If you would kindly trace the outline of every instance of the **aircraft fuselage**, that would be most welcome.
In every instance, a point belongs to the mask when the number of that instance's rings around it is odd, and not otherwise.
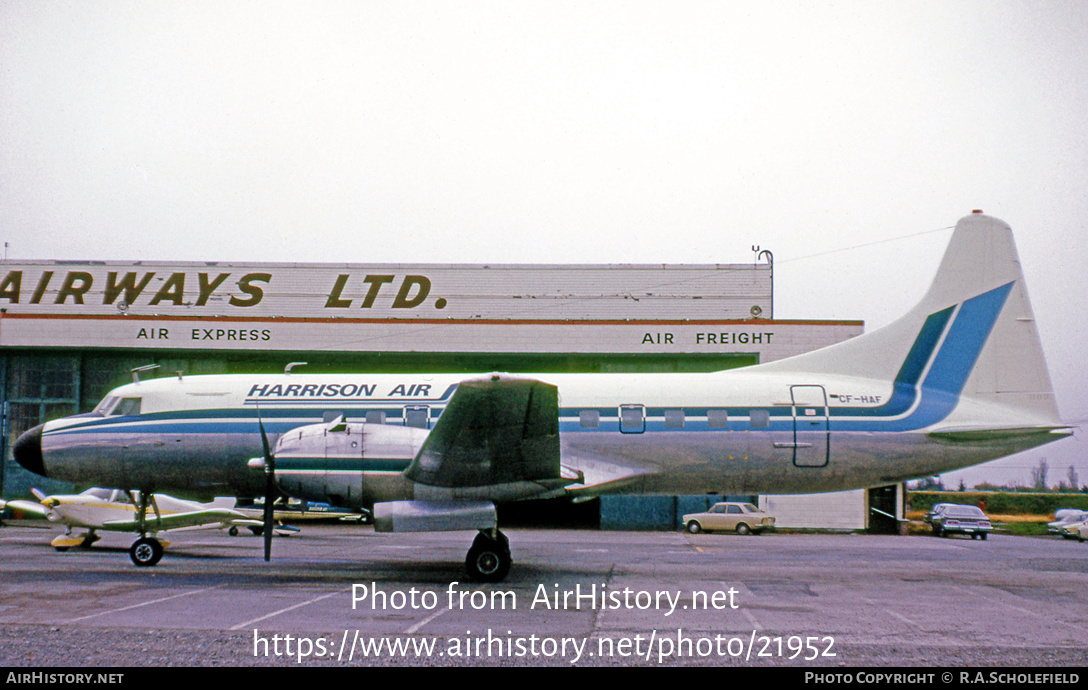
[[[848,377],[767,376],[739,370],[708,374],[628,374],[532,376],[558,387],[562,465],[584,475],[584,483],[570,486],[570,493],[644,492],[657,493],[789,493],[833,491],[885,484],[971,465],[1054,440],[1054,435],[1037,430],[991,439],[954,441],[930,436],[932,408],[944,402],[921,386],[897,394],[895,384]],[[340,460],[339,471],[356,473],[359,484],[347,506],[411,498],[412,488],[401,475],[425,434],[408,425],[433,426],[462,377],[389,375],[294,375],[244,375],[158,379],[122,386],[111,393],[95,413],[51,422],[37,428],[42,474],[71,481],[204,495],[259,496],[263,491],[263,475],[247,466],[247,461],[262,454],[258,417],[272,440],[294,428],[318,422],[329,412],[343,413],[350,422],[368,419],[394,433],[383,437],[389,448],[363,447],[354,461]],[[995,409],[993,424],[1008,426]],[[16,454],[25,458],[30,438]]]

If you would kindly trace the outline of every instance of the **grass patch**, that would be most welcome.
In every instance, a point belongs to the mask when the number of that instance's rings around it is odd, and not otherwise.
[[[1002,533],[1020,536],[1046,536],[1049,534],[1047,528],[1047,520],[1040,521],[1019,519],[1008,521],[1002,521],[992,517],[992,522],[994,526],[994,531]],[[1014,516],[1018,518],[1022,518],[1025,516]]]

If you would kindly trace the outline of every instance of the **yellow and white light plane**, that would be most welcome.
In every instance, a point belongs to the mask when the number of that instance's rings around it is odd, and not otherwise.
[[[193,376],[143,381],[113,389],[92,413],[50,421],[20,436],[14,456],[25,467],[44,476],[153,491],[178,490],[240,495],[270,494],[276,488],[288,495],[350,508],[372,508],[378,531],[477,529],[480,533],[465,559],[470,577],[501,581],[511,564],[508,542],[497,528],[496,503],[552,497],[586,498],[608,493],[795,493],[836,491],[883,485],[969,466],[1067,437],[1072,431],[1060,420],[1011,231],[1003,221],[975,212],[959,221],[931,287],[917,307],[885,327],[827,348],[771,363],[708,374],[586,374],[487,376],[370,374]]]
[[[138,513],[139,495],[133,496],[123,491],[95,487],[74,495],[47,495],[36,489],[31,490],[39,502],[24,500],[0,501],[0,510],[6,508],[40,516],[65,526],[67,531],[52,540],[51,545],[61,552],[73,547],[89,547],[100,538],[95,531],[136,532],[143,536],[131,546],[130,555],[136,565],[154,565],[162,557],[162,547],[169,544],[158,537],[156,533],[178,529],[200,527],[236,530],[240,527],[263,529],[263,523],[233,509],[237,499],[221,497],[205,504],[179,499],[162,493],[152,494],[149,502],[153,510],[152,515],[145,515],[143,524]]]

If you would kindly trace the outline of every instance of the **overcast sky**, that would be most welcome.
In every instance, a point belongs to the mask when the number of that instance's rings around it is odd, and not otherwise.
[[[363,262],[733,263],[751,260],[753,244],[774,252],[776,317],[864,319],[870,330],[902,314],[925,291],[956,220],[976,207],[1013,225],[1062,414],[1069,422],[1088,419],[1085,326],[1088,256],[1088,2],[1066,1],[742,2],[71,2],[6,0],[0,4],[0,233],[10,259],[69,259]],[[1046,456],[1054,484],[1076,460],[1081,483],[1088,483],[1088,428],[1076,438],[948,478],[1030,482],[1030,469]]]

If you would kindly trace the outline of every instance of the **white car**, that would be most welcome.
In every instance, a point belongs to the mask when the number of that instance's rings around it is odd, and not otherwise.
[[[1086,527],[1088,527],[1088,515],[1086,518],[1079,521],[1072,522],[1065,525],[1062,529],[1061,534],[1063,538],[1070,539],[1075,539],[1080,538],[1081,530]]]
[[[764,530],[773,530],[775,526],[775,517],[750,503],[742,502],[721,502],[714,505],[705,513],[688,514],[683,516],[683,523],[687,531],[692,534],[713,530],[734,531],[738,534],[745,535],[752,533],[757,534]]]
[[[1088,512],[1076,510],[1077,511],[1059,511],[1060,516],[1056,513],[1057,520],[1048,523],[1048,532],[1052,534],[1063,534],[1065,528],[1073,524],[1083,522],[1088,519]]]

